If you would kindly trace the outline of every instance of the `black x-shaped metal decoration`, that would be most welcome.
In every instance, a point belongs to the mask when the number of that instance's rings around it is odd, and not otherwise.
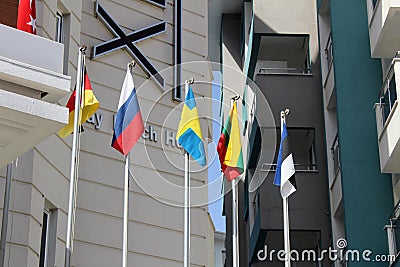
[[[149,3],[159,7],[164,8],[166,7],[166,0],[143,0],[148,2],[149,2]]]
[[[154,79],[161,88],[164,89],[165,81],[156,69],[137,47],[134,43],[147,39],[153,36],[157,35],[166,31],[166,22],[164,21],[156,24],[152,26],[135,31],[127,35],[124,31],[112,18],[100,4],[96,0],[95,9],[95,13],[105,25],[116,37],[116,38],[109,40],[93,47],[92,54],[92,59],[115,51],[119,49],[124,48],[135,60],[143,69],[148,76]],[[163,1],[165,7],[165,1],[161,0],[147,0],[161,7]]]

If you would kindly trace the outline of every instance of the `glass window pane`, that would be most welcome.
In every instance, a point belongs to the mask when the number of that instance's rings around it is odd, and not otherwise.
[[[47,247],[49,219],[49,214],[46,210],[43,214],[42,232],[41,235],[40,255],[39,262],[39,267],[46,267],[47,265]]]

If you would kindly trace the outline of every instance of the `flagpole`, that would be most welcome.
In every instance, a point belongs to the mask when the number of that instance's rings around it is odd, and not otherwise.
[[[0,257],[0,266],[5,266],[5,256],[6,244],[7,236],[8,224],[9,210],[10,194],[11,186],[11,182],[13,163],[9,163],[7,166],[6,175],[6,180],[3,207],[2,223],[1,234],[1,241],[0,248],[1,252]]]
[[[76,80],[77,87],[75,99],[74,126],[72,146],[71,157],[70,179],[69,198],[68,208],[67,231],[66,239],[65,262],[65,267],[70,267],[72,250],[72,237],[73,229],[75,198],[75,186],[77,178],[76,173],[78,154],[77,144],[78,140],[79,120],[81,100],[81,95],[83,87],[82,77],[83,63],[86,47],[87,46],[82,46],[79,50],[78,56],[77,77],[77,82]]]
[[[283,220],[284,236],[284,240],[285,260],[285,267],[291,267],[290,252],[290,237],[289,216],[289,208],[288,197],[283,197]],[[286,111],[281,111],[281,137],[282,135],[283,127],[283,123],[286,123],[286,117],[289,113],[288,109],[284,110]]]
[[[189,156],[188,152],[185,151],[185,180],[184,191],[185,189],[184,198],[184,267],[189,267],[190,265],[190,187],[189,166]]]
[[[129,209],[129,157],[130,159],[129,153],[128,153],[125,158],[125,166],[124,187],[124,199],[123,220],[123,246],[122,267],[127,267],[128,265],[128,231]]]
[[[184,180],[185,178],[184,185],[184,267],[190,267],[190,177],[189,172],[190,174],[189,163],[189,154],[186,150],[185,153],[185,175]],[[188,92],[189,88],[189,84],[191,84],[195,81],[193,79],[191,80],[186,80],[185,83],[185,93]]]
[[[237,199],[236,197],[237,193],[235,179],[231,181],[232,185],[232,235],[232,257],[233,267],[239,267],[239,255],[238,250],[239,252],[238,231],[238,226]],[[231,97],[231,107],[234,105],[235,101],[236,101],[241,97],[238,95]]]
[[[124,195],[123,199],[124,203],[123,214],[123,241],[122,262],[122,267],[127,267],[128,265],[128,235],[129,213],[129,170],[130,154],[130,150],[126,156],[125,155],[124,182]],[[133,68],[136,64],[135,61],[131,61],[127,66],[127,67],[131,73]]]
[[[237,219],[238,221],[237,211],[236,204],[237,206],[236,195],[236,187],[235,180],[232,180],[232,216],[233,228],[232,233],[233,263],[233,267],[238,267],[239,265],[238,245],[238,238]]]

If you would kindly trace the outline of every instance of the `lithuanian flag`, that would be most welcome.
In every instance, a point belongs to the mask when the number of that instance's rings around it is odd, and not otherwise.
[[[237,107],[236,100],[232,107],[224,127],[223,127],[221,135],[217,146],[217,150],[221,164],[221,169],[228,181],[231,181],[243,173],[244,167],[240,135],[240,129],[238,120]]]
[[[81,107],[81,111],[80,120],[79,124],[82,124],[88,120],[95,112],[99,108],[99,103],[94,94],[90,82],[89,77],[85,67],[84,74],[84,92]],[[74,119],[75,107],[76,89],[75,89],[69,99],[66,106],[69,110],[69,120],[68,125],[59,130],[58,134],[62,137],[66,137],[73,132],[74,128]]]

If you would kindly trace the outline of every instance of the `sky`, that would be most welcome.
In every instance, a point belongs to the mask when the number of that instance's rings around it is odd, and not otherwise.
[[[215,156],[216,146],[218,142],[220,134],[220,120],[219,113],[220,103],[219,105],[220,97],[220,88],[221,74],[217,71],[213,71],[214,79],[212,89],[212,96],[215,101],[213,101],[212,110],[213,108],[213,142],[209,144],[208,150],[209,152],[208,159],[214,159],[209,166],[208,173],[209,179],[208,183],[210,184],[209,191],[208,195],[210,200],[217,200],[209,204],[209,211],[217,232],[226,232],[225,220],[225,216],[222,216],[222,193],[221,195],[222,184],[220,166],[219,160]],[[217,182],[211,183],[216,180]]]

